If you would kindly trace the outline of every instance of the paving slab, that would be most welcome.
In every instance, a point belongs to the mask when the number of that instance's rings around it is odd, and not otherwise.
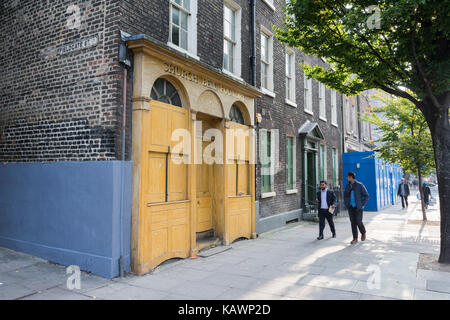
[[[353,292],[338,290],[327,288],[323,288],[311,286],[304,285],[301,290],[297,293],[295,298],[299,300],[359,300],[360,294]]]
[[[239,288],[243,289],[248,288],[259,280],[259,279],[252,277],[248,276],[244,276],[233,274],[224,274],[218,273],[214,274],[203,280],[204,283],[226,287]]]
[[[83,293],[88,296],[96,299],[117,300],[160,300],[169,295],[169,292],[162,291],[150,289],[134,286],[123,283],[114,283],[107,286],[89,291]]]
[[[32,289],[27,288],[19,284],[12,284],[10,285],[4,285],[0,286],[0,300],[12,300],[17,299],[36,293],[36,291]]]
[[[380,288],[369,286],[367,282],[363,281],[358,281],[356,285],[353,287],[352,291],[363,294],[380,296],[390,298],[400,299],[405,300],[409,300],[413,298],[414,292],[414,287],[409,286],[405,284],[399,284],[390,282],[390,283],[381,281]]]
[[[75,292],[66,290],[56,287],[55,288],[51,288],[25,297],[21,300],[92,300],[92,298]]]
[[[426,288],[429,292],[430,291],[445,293],[450,294],[450,279],[449,277],[449,282],[438,281],[434,280],[427,280],[426,283]]]
[[[201,300],[213,300],[217,298],[221,294],[228,290],[231,287],[226,286],[207,284],[202,282],[196,281],[187,281],[180,285],[175,287],[168,291],[170,294],[174,294],[179,295],[192,297]]]
[[[414,295],[414,299],[417,300],[450,300],[450,294],[437,292],[431,291],[426,290],[416,289]]]
[[[350,245],[351,231],[348,217],[336,217],[337,238],[326,237],[323,241],[317,241],[318,224],[309,222],[300,222],[261,235],[258,239],[239,241],[228,247],[217,247],[214,253],[194,260],[176,259],[164,263],[146,276],[127,274],[125,278],[106,279],[82,272],[81,279],[82,288],[78,290],[67,290],[65,267],[0,247],[0,294],[0,299],[147,299],[151,300],[166,299],[178,300],[249,299],[334,299],[374,300],[383,299],[450,299],[450,274],[443,265],[435,266],[435,256],[439,251],[439,238],[436,227],[407,224],[414,214],[413,209],[402,210],[397,205],[381,212],[364,214],[364,219],[369,239],[356,245]],[[380,271],[380,289],[368,287],[375,267]]]
[[[142,277],[138,277],[134,278],[126,282],[130,285],[151,289],[163,291],[169,291],[173,288],[177,286],[184,285],[188,280],[182,281],[178,278],[172,278],[167,276],[163,274],[158,274],[154,275],[150,274]]]

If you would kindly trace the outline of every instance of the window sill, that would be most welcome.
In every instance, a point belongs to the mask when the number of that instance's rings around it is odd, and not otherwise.
[[[222,72],[227,75],[233,78],[242,82],[245,81],[240,77],[242,76],[233,73],[225,69],[222,69]]]
[[[323,117],[319,117],[319,119],[325,122],[327,122],[327,119]]]
[[[274,197],[276,196],[276,192],[266,192],[268,193],[263,193],[261,194],[261,198],[265,198]]]
[[[190,52],[176,45],[171,42],[168,42],[167,45],[171,48],[181,53],[189,56],[196,60],[200,60],[200,59],[197,55]]]
[[[275,12],[276,10],[275,6],[267,0],[262,0],[271,10]]]
[[[288,99],[285,99],[285,103],[290,106],[296,108],[297,108],[297,104],[294,102]]]
[[[298,192],[298,190],[296,189],[292,189],[290,190],[286,190],[286,193],[287,195],[292,194],[297,194]]]
[[[338,124],[336,123],[330,123],[337,128],[338,128]]]
[[[261,92],[266,95],[271,97],[274,98],[276,97],[276,94],[273,92],[263,87],[261,87]]]
[[[311,111],[306,109],[304,109],[304,112],[311,115],[313,115],[315,114]]]

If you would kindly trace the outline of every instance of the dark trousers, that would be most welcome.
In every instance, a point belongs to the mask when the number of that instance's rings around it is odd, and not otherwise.
[[[363,211],[362,209],[358,210],[357,208],[353,207],[350,206],[348,210],[349,216],[351,223],[352,232],[353,236],[353,239],[358,239],[358,228],[361,234],[365,234],[366,230],[362,220],[363,220]]]
[[[319,214],[318,212],[319,220],[319,235],[322,236],[323,236],[323,232],[325,227],[325,219],[327,220],[331,230],[332,234],[335,234],[335,226],[333,220],[333,215],[327,211],[329,210],[327,209],[319,209]]]
[[[407,208],[408,206],[408,196],[400,196],[401,198],[402,203],[402,207],[405,208],[405,203]]]

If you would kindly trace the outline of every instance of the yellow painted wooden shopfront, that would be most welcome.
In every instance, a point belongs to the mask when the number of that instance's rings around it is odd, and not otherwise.
[[[139,274],[149,272],[164,261],[175,257],[184,258],[195,255],[202,249],[220,242],[229,246],[235,239],[255,237],[255,176],[254,99],[260,95],[257,90],[172,51],[161,47],[146,39],[128,41],[128,46],[134,54],[133,113],[132,132],[133,184],[132,233],[131,245],[132,259],[132,272]]]

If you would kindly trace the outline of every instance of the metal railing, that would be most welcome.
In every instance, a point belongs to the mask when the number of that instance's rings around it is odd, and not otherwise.
[[[330,184],[329,189],[334,191],[336,195],[337,199],[337,207],[335,213],[336,216],[348,216],[347,210],[345,208],[342,188],[338,185],[331,185]],[[303,212],[309,214],[317,214],[317,210],[318,206],[314,199],[314,201],[303,198],[302,200],[303,206]],[[309,185],[307,190],[319,190],[319,185],[315,186]],[[314,197],[315,199],[315,195],[314,193]]]

